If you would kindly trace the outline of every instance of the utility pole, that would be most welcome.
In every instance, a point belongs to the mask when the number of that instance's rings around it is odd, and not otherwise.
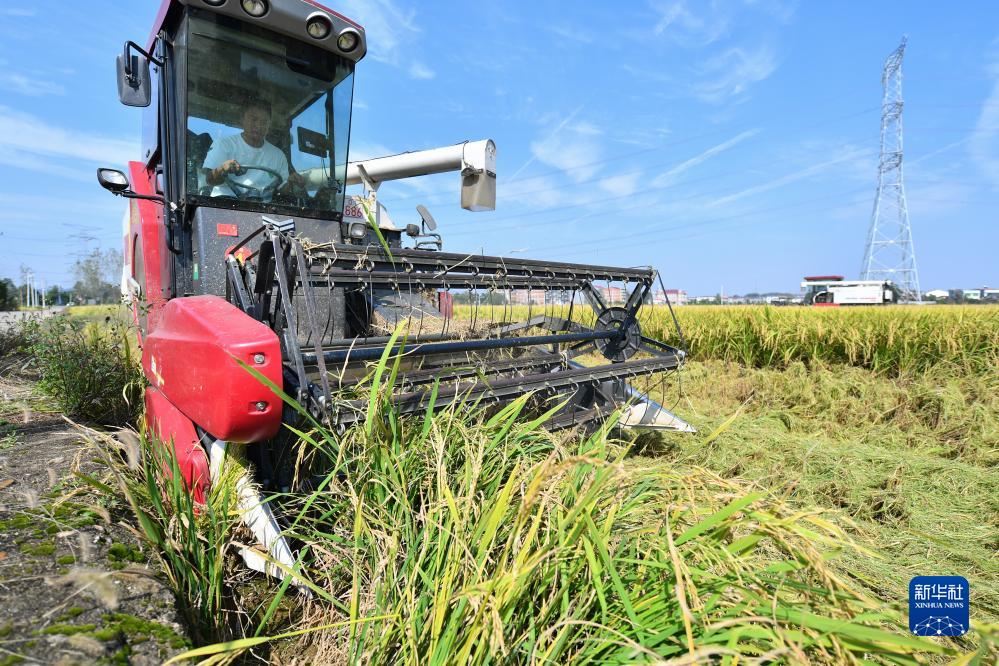
[[[861,280],[890,280],[898,286],[904,301],[922,302],[903,179],[903,138],[902,113],[904,105],[902,93],[902,64],[907,38],[903,37],[900,46],[887,57],[882,74],[883,97],[877,189],[861,272]]]

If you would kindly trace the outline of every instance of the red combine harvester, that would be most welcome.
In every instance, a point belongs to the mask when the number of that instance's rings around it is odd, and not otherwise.
[[[141,154],[126,173],[107,168],[97,172],[102,187],[131,200],[125,220],[123,292],[132,305],[142,341],[147,429],[163,442],[170,442],[191,494],[202,502],[230,444],[243,445],[256,476],[239,484],[246,521],[272,557],[289,565],[293,561],[277,520],[258,493],[293,486],[296,439],[282,424],[298,424],[300,416],[241,364],[252,367],[332,429],[349,428],[365,420],[364,401],[351,394],[385,352],[405,355],[394,403],[400,413],[424,412],[432,399],[439,408],[461,400],[502,404],[530,392],[539,404],[565,404],[549,421],[550,428],[587,426],[619,410],[622,428],[692,429],[626,381],[629,377],[664,377],[681,366],[685,353],[641,333],[657,274],[652,268],[622,268],[445,252],[432,215],[419,205],[420,222],[397,227],[375,194],[382,182],[450,171],[460,173],[461,207],[471,211],[495,207],[495,144],[486,140],[350,163],[348,157],[354,73],[368,46],[361,25],[311,0],[164,0],[147,43],[127,42],[117,61],[119,98],[123,104],[143,108]],[[275,571],[248,550],[243,555],[255,569]],[[400,323],[409,326],[405,343],[390,341]],[[467,306],[466,318],[454,318],[458,296]],[[362,185],[364,195],[347,195],[349,185]]]

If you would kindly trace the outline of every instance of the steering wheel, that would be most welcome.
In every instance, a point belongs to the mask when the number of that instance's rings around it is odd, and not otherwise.
[[[227,183],[236,196],[241,199],[258,200],[269,200],[274,194],[284,181],[282,174],[268,167],[256,165],[240,165],[241,167],[239,174],[227,173],[226,176]],[[235,180],[235,175],[243,175],[249,169],[262,171],[274,177],[274,182],[261,188],[243,184]]]

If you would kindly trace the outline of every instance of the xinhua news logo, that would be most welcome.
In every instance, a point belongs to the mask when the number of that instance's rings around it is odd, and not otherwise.
[[[962,576],[916,576],[909,583],[909,628],[912,633],[919,636],[961,636],[969,630],[969,582]]]

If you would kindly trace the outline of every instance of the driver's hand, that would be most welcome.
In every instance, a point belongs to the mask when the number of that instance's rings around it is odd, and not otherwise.
[[[222,173],[226,174],[233,173],[239,175],[244,171],[243,167],[234,159],[230,159],[223,163],[221,166]]]

